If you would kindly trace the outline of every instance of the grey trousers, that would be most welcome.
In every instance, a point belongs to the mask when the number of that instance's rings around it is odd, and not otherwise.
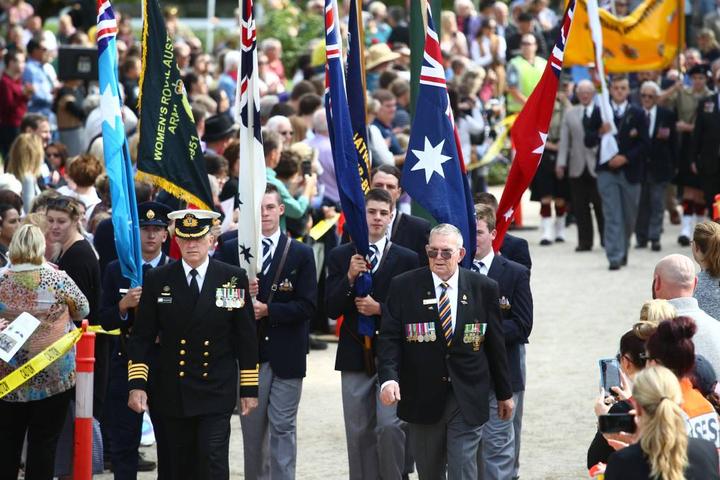
[[[354,480],[395,480],[401,478],[405,467],[405,450],[407,425],[397,417],[397,406],[386,407],[380,402],[377,375],[370,377],[363,372],[352,372],[342,371],[341,376],[341,387],[349,466],[349,479]]]
[[[451,391],[447,397],[445,408],[442,418],[437,423],[428,425],[413,423],[409,423],[411,448],[415,458],[419,480],[476,480],[478,472],[477,465],[477,452],[483,433],[483,426],[477,426],[469,425],[463,418],[454,395]]]
[[[628,182],[623,172],[614,173],[607,171],[599,171],[597,175],[598,189],[601,197],[605,223],[604,228],[604,238],[606,254],[609,261],[613,263],[621,263],[623,258],[627,256],[631,236],[635,228],[640,196],[640,184],[632,184]]]
[[[515,408],[513,420],[515,445],[515,460],[512,478],[519,478],[519,462],[521,446],[522,423],[524,407],[524,397],[525,391],[523,390],[514,394],[515,404]],[[519,351],[522,381],[522,385],[527,385],[526,380],[526,345],[520,345]]]
[[[491,391],[489,398],[489,419],[483,426],[483,436],[477,456],[479,480],[506,480],[512,478],[515,465],[515,443],[514,420],[515,409],[513,412],[513,418],[506,420],[501,420],[498,415],[498,404],[495,393]],[[513,394],[513,401],[517,403],[517,394]]]
[[[283,379],[275,376],[268,361],[260,365],[259,378],[258,407],[247,416],[240,416],[244,448],[244,474],[246,479],[251,480],[261,479],[290,480],[295,478],[297,450],[296,436],[298,407],[300,402],[303,379]]]
[[[648,180],[642,184],[640,200],[635,233],[638,244],[644,244],[648,241],[659,241],[662,231],[665,206],[665,194],[668,182],[656,182]]]

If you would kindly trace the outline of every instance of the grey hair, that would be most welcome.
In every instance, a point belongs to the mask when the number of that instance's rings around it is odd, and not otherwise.
[[[453,225],[445,223],[441,223],[431,229],[430,234],[430,239],[434,235],[442,235],[444,236],[453,235],[456,237],[456,241],[458,248],[463,248],[463,238],[461,233],[459,229]]]
[[[656,82],[649,80],[642,83],[640,90],[642,93],[642,90],[648,88],[653,90],[656,96],[658,96],[661,94],[661,90],[659,86]]]
[[[276,115],[268,119],[266,126],[269,130],[276,131],[283,125],[291,125],[290,120],[286,117],[282,115]]]
[[[320,108],[313,114],[312,119],[313,130],[318,133],[324,134],[329,132],[328,126],[326,112],[324,108]]]

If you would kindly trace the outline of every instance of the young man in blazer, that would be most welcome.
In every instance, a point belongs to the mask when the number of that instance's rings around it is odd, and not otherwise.
[[[179,261],[150,270],[145,278],[134,326],[128,346],[128,406],[138,414],[148,409],[148,403],[155,414],[160,415],[167,434],[167,451],[169,459],[169,479],[229,480],[229,460],[230,417],[237,403],[239,382],[241,414],[246,415],[257,406],[258,382],[258,348],[255,324],[247,278],[244,270],[209,258],[208,252],[215,239],[209,234],[213,220],[219,217],[218,213],[202,210],[179,210],[171,213],[168,218],[175,221],[174,232],[183,258]],[[152,364],[153,386],[149,397],[147,391],[149,353],[158,338],[160,342],[158,359]]]
[[[445,477],[445,470],[449,480],[471,479],[477,477],[477,449],[482,436],[483,425],[489,418],[489,391],[494,388],[498,404],[498,417],[504,420],[510,419],[514,408],[502,324],[497,283],[483,275],[458,267],[465,254],[460,231],[452,225],[440,224],[431,230],[428,247],[429,266],[408,272],[393,278],[384,308],[378,348],[380,395],[384,405],[398,405],[398,416],[409,424],[410,442],[420,480],[432,480]]]
[[[637,248],[645,248],[650,241],[652,251],[661,251],[660,237],[662,232],[665,206],[665,192],[670,181],[675,177],[677,165],[676,156],[676,126],[677,118],[674,112],[657,105],[658,99],[661,91],[659,85],[652,81],[645,81],[640,88],[641,105],[648,124],[649,145],[645,159],[645,164],[638,215],[635,232],[636,236]]]
[[[490,420],[485,424],[480,448],[478,452],[478,478],[484,480],[500,480],[518,477],[515,465],[519,455],[526,370],[525,365],[525,345],[528,341],[533,322],[533,305],[530,287],[530,273],[527,268],[502,256],[494,254],[492,244],[496,236],[496,223],[495,212],[488,206],[479,204],[475,206],[476,218],[476,233],[477,247],[472,269],[496,281],[499,287],[500,298],[498,300],[502,316],[502,327],[505,339],[515,409],[511,420],[501,420],[497,414],[497,401],[494,392],[490,391]]]
[[[296,439],[297,415],[303,380],[306,374],[306,356],[308,352],[308,327],[316,308],[317,287],[315,263],[312,248],[290,238],[280,231],[280,219],[284,212],[284,206],[276,187],[268,183],[261,205],[263,262],[257,278],[250,281],[250,289],[258,331],[260,364],[258,408],[241,419],[244,450],[244,474],[248,480],[265,479],[291,480],[295,478],[297,447]],[[214,258],[238,266],[238,241],[236,237],[225,243]]]
[[[120,336],[113,338],[112,354],[110,358],[110,369],[106,413],[102,428],[108,431],[109,443],[104,446],[112,462],[112,469],[115,480],[136,479],[138,471],[154,470],[155,464],[140,457],[139,450],[142,431],[143,415],[132,410],[127,406],[128,383],[128,373],[127,344],[134,321],[134,311],[139,302],[143,287],[130,288],[130,281],[122,275],[119,260],[113,260],[107,265],[103,277],[102,299],[99,314],[102,326],[107,332],[119,328],[121,332]],[[171,263],[171,259],[162,252],[162,246],[168,235],[167,231],[169,208],[161,203],[149,201],[138,204],[138,209],[143,276],[151,269]],[[168,460],[160,446],[167,442],[158,442],[158,474],[160,479],[165,478],[166,465],[159,465]],[[152,415],[153,427],[156,438],[162,438],[164,432],[161,420],[157,415]],[[150,349],[150,367],[157,357],[160,345],[154,344]]]
[[[406,428],[398,417],[394,406],[384,406],[378,400],[375,346],[390,282],[395,276],[418,267],[417,254],[388,240],[386,234],[393,207],[393,198],[384,189],[370,189],[365,200],[371,255],[367,260],[357,253],[354,243],[347,243],[333,249],[327,259],[328,271],[326,286],[326,309],[331,318],[344,317],[340,332],[335,368],[341,372],[341,384],[349,466],[349,479],[354,480],[385,478],[401,478],[405,469]],[[354,286],[360,274],[370,274],[372,278],[372,290],[369,296],[356,297]]]
[[[630,91],[628,78],[622,74],[612,78],[610,85],[611,104],[614,114],[613,120],[617,130],[616,139],[618,151],[608,162],[601,163],[602,147],[598,149],[598,164],[596,168],[598,188],[603,203],[605,248],[610,270],[617,270],[626,265],[630,240],[635,228],[639,204],[645,159],[649,143],[647,121],[642,110],[628,101]],[[602,136],[611,130],[611,125],[602,121],[599,108],[596,106],[591,116],[583,120],[585,128],[585,144],[589,149],[600,145]]]

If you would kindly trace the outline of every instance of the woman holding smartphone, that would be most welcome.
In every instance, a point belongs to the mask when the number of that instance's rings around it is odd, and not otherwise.
[[[718,454],[714,444],[703,439],[689,437],[686,431],[685,413],[679,405],[684,402],[684,395],[676,375],[667,368],[660,366],[653,366],[645,369],[637,375],[633,389],[633,402],[635,406],[635,422],[637,426],[637,442],[611,455],[605,473],[605,480],[647,480],[659,478],[666,480],[720,480]]]

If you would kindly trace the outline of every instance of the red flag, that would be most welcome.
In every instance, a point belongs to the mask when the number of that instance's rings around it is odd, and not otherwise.
[[[562,28],[542,76],[511,128],[511,140],[516,152],[497,211],[497,235],[493,245],[494,250],[498,251],[524,192],[529,186],[536,172],[544,150],[559,82],[565,46],[573,16],[575,1],[571,0],[565,12]]]

